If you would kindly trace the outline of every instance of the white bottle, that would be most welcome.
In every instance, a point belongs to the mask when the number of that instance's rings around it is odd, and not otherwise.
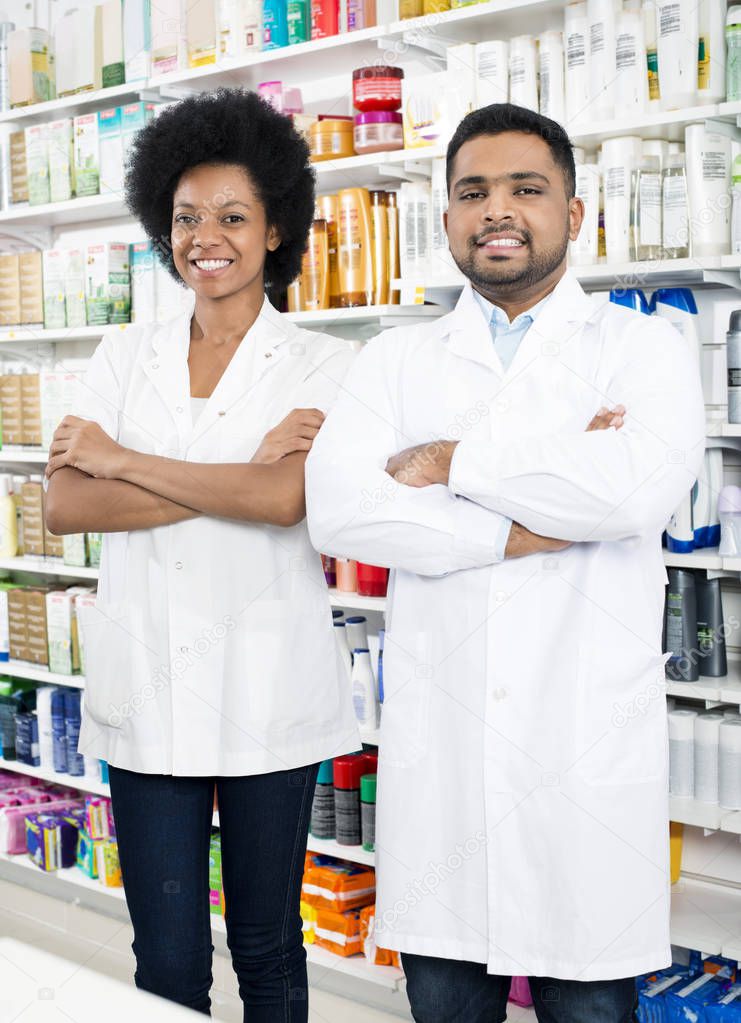
[[[399,218],[400,273],[403,280],[423,281],[430,272],[431,211],[432,203],[430,183],[421,181],[402,182],[398,192]]]
[[[718,513],[720,520],[720,542],[718,552],[720,557],[736,557],[741,556],[741,488],[734,485],[728,485],[721,488],[718,499]]]
[[[741,809],[741,719],[731,719],[725,720],[719,727],[719,805],[725,809],[737,810]]]
[[[719,730],[724,721],[722,713],[699,713],[694,722],[694,798],[699,801],[711,804],[718,804],[719,764]]]
[[[731,228],[731,252],[737,255],[741,253],[741,155],[734,157],[732,169],[732,205]]]
[[[662,234],[661,214],[662,210],[661,176],[658,157],[644,155],[632,174],[631,191],[631,258],[639,261],[659,259],[661,254]]]
[[[379,707],[376,686],[368,649],[356,648],[353,653],[352,688],[352,696],[356,719],[360,727],[366,730],[374,730],[378,727]]]
[[[598,120],[613,118],[615,111],[615,82],[616,52],[615,48],[616,10],[615,0],[587,0],[589,47],[590,118]]]
[[[720,519],[718,509],[718,499],[723,486],[723,453],[721,448],[709,448],[706,453],[708,465],[709,511],[708,522],[707,543],[709,547],[718,547],[720,540]]]
[[[729,254],[731,241],[731,202],[730,198],[731,180],[731,139],[724,135],[708,132],[704,124],[692,124],[685,129],[686,168],[690,223],[690,252],[693,257]]]
[[[670,758],[670,794],[678,798],[692,798],[694,794],[694,723],[697,716],[697,711],[682,709],[674,709],[668,713],[669,752]]]
[[[507,103],[509,95],[509,45],[506,41],[498,40],[491,40],[476,44],[475,49],[476,75],[476,109],[495,103]]]
[[[645,112],[648,102],[648,80],[646,72],[646,50],[643,14],[640,5],[634,2],[618,14],[616,22],[616,64],[615,93],[621,116]]]
[[[345,619],[345,637],[348,648],[351,654],[357,648],[363,649],[368,648],[367,619],[363,616],[353,616]]]
[[[509,53],[509,81],[510,103],[538,112],[538,106],[536,46],[534,37],[529,35],[522,35],[511,39]]]
[[[698,12],[699,22],[698,98],[700,104],[720,102],[725,99],[726,89],[726,53],[724,5],[716,0],[700,0]]]
[[[12,476],[5,474],[0,474],[0,557],[5,558],[15,557],[18,552],[18,533],[16,505],[12,496]]]
[[[632,173],[641,155],[641,139],[635,135],[605,140],[602,146],[601,162],[604,192],[604,219],[607,264],[621,263],[630,261],[630,221],[631,181]]]
[[[539,79],[540,83],[539,102],[539,113],[561,124],[565,124],[565,73],[563,37],[561,32],[552,30],[541,34],[538,39]]]
[[[50,686],[40,686],[36,691],[36,712],[38,724],[40,766],[53,771],[53,739],[51,715],[51,698],[54,688]]]
[[[682,336],[689,351],[699,370],[700,360],[700,344],[698,326],[698,310],[692,291],[686,288],[661,288],[654,293],[652,300],[654,314],[668,320]]]
[[[599,212],[600,174],[598,165],[593,163],[576,165],[576,185],[575,194],[582,200],[585,209],[584,216],[578,237],[569,243],[569,257],[571,265],[595,265],[598,260],[598,234]]]
[[[672,553],[689,553],[694,550],[693,501],[693,491],[690,491],[682,500],[670,519],[666,527],[667,541],[667,550]]]
[[[697,102],[697,66],[699,39],[698,7],[697,0],[656,0],[657,20],[657,49],[662,110],[679,109],[692,106]]]
[[[687,258],[689,254],[689,212],[687,182],[684,155],[677,153],[669,153],[662,172],[662,218],[663,254],[665,258]]]
[[[335,630],[334,634],[339,655],[349,682],[352,670],[352,657],[350,649],[346,639],[346,629],[344,621],[333,620],[333,625]]]
[[[567,4],[564,16],[564,38],[566,69],[565,89],[566,97],[566,115],[569,126],[585,122],[589,117],[588,27],[586,0]]]

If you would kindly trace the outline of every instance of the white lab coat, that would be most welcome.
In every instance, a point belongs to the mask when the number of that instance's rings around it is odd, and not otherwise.
[[[387,330],[358,357],[306,463],[309,531],[317,549],[393,567],[386,624],[377,825],[379,943],[400,951],[486,963],[489,972],[590,980],[626,977],[670,963],[666,714],[661,636],[665,573],[660,545],[662,527],[694,480],[704,447],[704,412],[698,372],[676,331],[669,324],[608,303],[598,310],[568,271],[534,321],[507,372],[501,369],[484,316],[467,285],[455,310],[435,323]],[[389,454],[440,437],[458,440],[449,486],[415,489],[395,483],[383,470]],[[562,552],[493,563],[500,512],[537,533],[579,542]],[[624,429],[584,433],[600,405],[627,405]]]
[[[202,516],[179,524],[105,535],[96,606],[81,612],[87,680],[80,750],[132,771],[185,775],[246,775],[288,769],[354,750],[360,746],[347,679],[338,660],[328,594],[319,556],[311,547],[305,521],[291,528]],[[188,365],[190,311],[162,326],[136,326],[108,331],[87,368],[79,414],[97,422],[126,448],[193,462],[249,462],[265,433],[296,407],[330,407],[354,354],[345,342],[296,327],[277,313],[266,299],[260,315],[244,338],[194,426],[192,422]]]

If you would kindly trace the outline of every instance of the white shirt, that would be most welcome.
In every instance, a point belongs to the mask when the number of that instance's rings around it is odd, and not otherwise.
[[[82,612],[87,684],[79,750],[129,770],[180,775],[242,775],[289,769],[360,748],[348,681],[338,657],[329,601],[319,556],[311,547],[305,522],[290,528],[202,516],[173,525],[105,535],[96,607]],[[194,425],[187,360],[190,341],[190,311],[163,326],[135,326],[107,333],[90,361],[78,414],[96,421],[121,444],[143,452],[196,462],[248,462],[265,434],[295,407],[330,407],[354,354],[345,342],[295,327],[266,301],[257,320],[247,333]]]

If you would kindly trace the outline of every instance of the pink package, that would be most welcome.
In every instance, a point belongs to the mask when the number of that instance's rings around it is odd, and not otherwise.
[[[28,787],[42,787],[44,783],[42,779],[31,776],[26,776],[4,770],[0,772],[0,790],[17,787],[22,784]]]
[[[35,803],[46,803],[51,801],[53,797],[43,790],[28,788],[18,788],[20,789],[6,790],[0,793],[0,808],[5,807],[25,805]]]
[[[23,806],[9,807],[0,810],[0,852],[11,854],[20,854],[26,852],[26,831],[25,824],[26,818],[33,813],[63,811],[82,807],[82,801],[59,800],[54,802]]]
[[[520,1006],[529,1006],[533,1004],[528,977],[514,976],[512,978],[509,997],[509,1001]]]

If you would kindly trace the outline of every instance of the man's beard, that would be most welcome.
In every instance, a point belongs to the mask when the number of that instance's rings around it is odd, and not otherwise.
[[[536,252],[532,250],[529,234],[518,232],[524,236],[527,247],[528,257],[525,265],[515,266],[509,265],[510,261],[491,262],[483,270],[476,264],[475,257],[478,247],[472,242],[464,257],[460,259],[451,251],[454,261],[461,272],[479,291],[504,291],[510,293],[530,288],[546,278],[559,267],[565,257],[568,246],[568,232],[557,246]],[[486,237],[496,237],[496,232],[492,232]]]

